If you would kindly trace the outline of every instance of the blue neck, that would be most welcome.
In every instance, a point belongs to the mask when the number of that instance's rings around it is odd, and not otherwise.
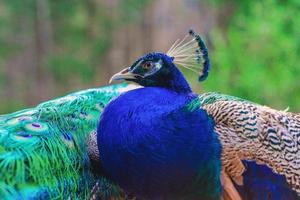
[[[182,73],[175,67],[172,70],[171,74],[171,78],[165,83],[165,87],[168,89],[172,90],[178,93],[185,94],[193,93],[192,92],[191,88],[187,81],[184,77]]]
[[[177,81],[176,79],[172,84],[172,88],[171,89],[179,93],[185,93],[187,94],[192,93],[191,87],[190,87],[188,83],[184,78],[180,77],[179,76]]]

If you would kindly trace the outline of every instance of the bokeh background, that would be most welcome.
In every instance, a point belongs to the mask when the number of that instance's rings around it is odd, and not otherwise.
[[[176,39],[182,38],[191,26],[205,38],[209,47],[210,57],[212,61],[212,69],[208,80],[200,85],[197,81],[197,75],[189,71],[183,71],[193,86],[195,92],[217,91],[244,98],[279,109],[284,109],[288,107],[293,111],[300,112],[300,1],[296,0],[187,0],[21,0],[0,0],[0,113],[5,113],[32,106],[40,102],[83,89],[101,86],[107,84],[110,76],[125,66],[129,65],[139,56],[150,51],[166,51]]]

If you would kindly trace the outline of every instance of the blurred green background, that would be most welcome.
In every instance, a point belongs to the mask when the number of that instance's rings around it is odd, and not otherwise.
[[[205,39],[209,47],[210,57],[212,61],[212,69],[208,80],[202,84],[197,83],[197,75],[189,71],[183,71],[193,86],[195,92],[217,91],[244,98],[279,109],[284,109],[288,107],[293,111],[300,112],[300,0],[250,0],[246,1],[228,0],[79,0],[0,0],[0,113],[10,112],[35,105],[40,102],[82,89],[101,86],[107,84],[110,76],[125,66],[129,65],[139,56],[150,51],[166,51],[176,39],[182,38],[190,27],[194,27]]]

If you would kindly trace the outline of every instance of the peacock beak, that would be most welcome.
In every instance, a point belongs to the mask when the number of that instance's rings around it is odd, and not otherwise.
[[[114,83],[118,81],[123,80],[131,81],[136,79],[137,77],[137,75],[132,73],[132,72],[129,71],[129,68],[126,68],[124,69],[118,73],[114,74],[111,78],[110,77],[109,84]]]

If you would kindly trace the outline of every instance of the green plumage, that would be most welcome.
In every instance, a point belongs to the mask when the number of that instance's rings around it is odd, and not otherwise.
[[[5,115],[0,115],[0,197],[6,199],[13,197],[26,198],[36,197],[56,199],[65,199],[69,197],[73,199],[79,199],[90,197],[90,192],[96,180],[90,173],[89,159],[87,155],[86,144],[86,140],[91,131],[95,130],[101,112],[110,99],[118,95],[127,85],[125,84],[118,85],[86,90],[68,95],[64,97],[42,103],[36,107]]]

